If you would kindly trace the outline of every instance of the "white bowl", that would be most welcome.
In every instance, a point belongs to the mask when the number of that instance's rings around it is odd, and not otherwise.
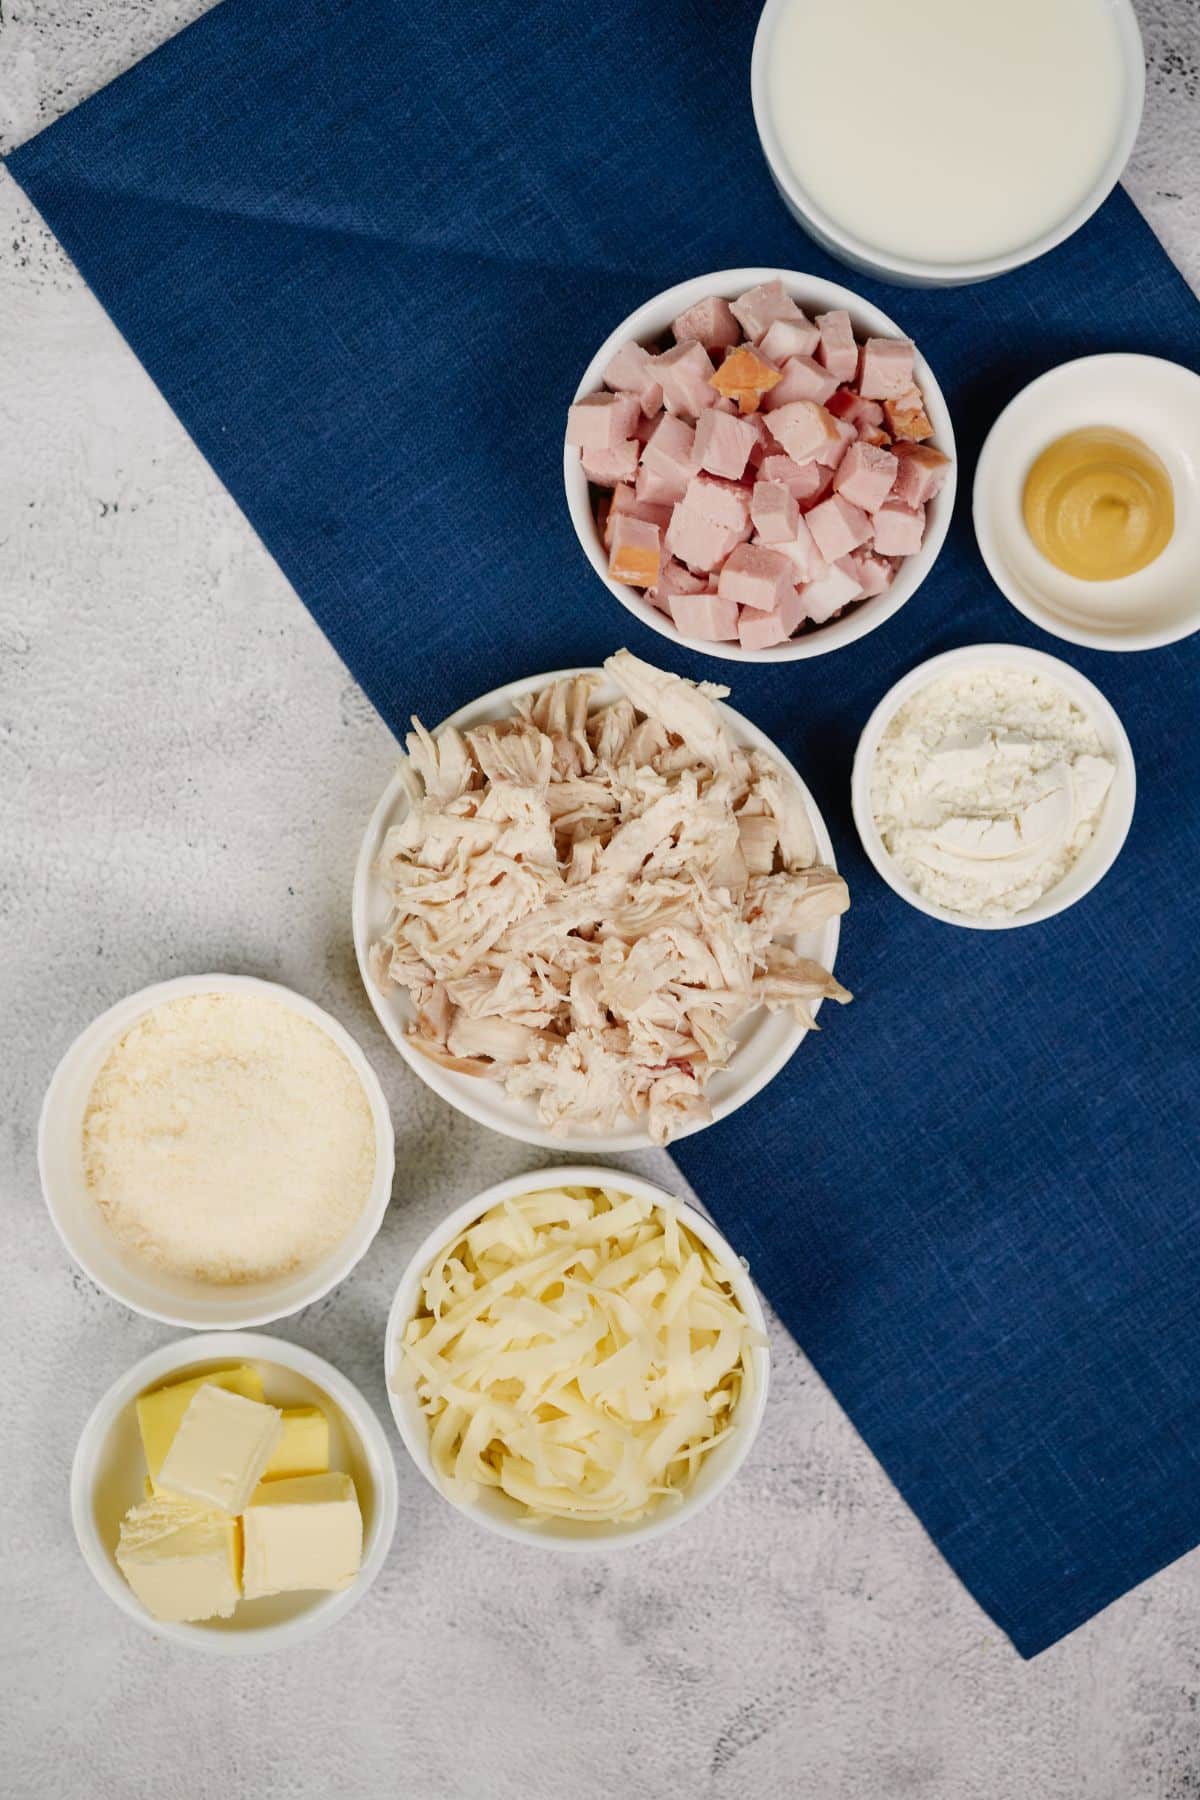
[[[334,1018],[306,998],[280,985],[248,977],[212,974],[173,979],[129,995],[93,1021],[63,1055],[48,1086],[39,1120],[38,1159],[44,1200],[63,1244],[82,1270],[111,1296],[133,1310],[166,1323],[194,1329],[229,1330],[263,1324],[295,1312],[323,1296],[348,1274],[366,1251],[380,1227],[390,1196],[394,1170],[394,1135],[387,1103],[374,1073],[357,1044]],[[223,1286],[173,1275],[151,1267],[123,1245],[109,1229],[88,1192],[83,1170],[82,1126],[92,1087],[115,1040],[146,1012],[179,998],[209,993],[258,995],[297,1013],[325,1031],[344,1054],[360,1080],[372,1113],[375,1137],[375,1172],[372,1188],[356,1221],[337,1245],[317,1264],[272,1280]]]
[[[1032,382],[1010,402],[992,427],[978,461],[972,508],[978,544],[993,580],[1018,611],[1056,637],[1087,647],[1119,651],[1143,650],[1175,642],[1200,627],[1200,375],[1172,362],[1143,355],[1109,354],[1080,359],[1057,367]],[[1048,445],[1070,431],[1091,426],[1118,427],[1141,439],[1168,469],[1174,490],[1176,531],[1164,551],[1144,569],[1115,581],[1083,581],[1060,570],[1039,551],[1025,528],[1022,503],[1026,478],[1034,461]]]
[[[773,120],[768,89],[768,74],[777,22],[791,0],[766,0],[756,33],[751,62],[751,97],[756,127],[769,172],[785,205],[804,230],[832,255],[856,269],[899,285],[940,286],[974,283],[1012,270],[1048,252],[1076,232],[1103,203],[1120,178],[1137,136],[1144,104],[1145,66],[1141,37],[1131,0],[1105,0],[1116,24],[1125,73],[1120,124],[1111,151],[1086,194],[1056,225],[1023,246],[992,257],[952,262],[939,262],[902,257],[878,248],[845,228],[807,193],[786,160]],[[936,98],[931,128],[936,130]]]
[[[894,685],[871,713],[859,739],[852,772],[852,812],[861,841],[878,874],[901,898],[930,917],[964,928],[987,930],[1007,929],[1043,921],[1067,909],[1097,885],[1116,859],[1128,833],[1134,811],[1136,782],[1132,749],[1120,718],[1102,693],[1073,667],[1053,656],[1013,644],[980,644],[950,651],[927,660]],[[958,668],[977,668],[981,666],[1002,666],[1030,670],[1062,688],[1090,719],[1106,752],[1114,759],[1115,771],[1095,832],[1067,874],[1037,902],[1009,918],[976,918],[927,901],[905,878],[885,847],[875,820],[871,797],[873,765],[880,741],[896,712],[921,688]]]
[[[583,1131],[555,1133],[539,1122],[535,1102],[508,1096],[502,1084],[446,1070],[412,1046],[407,1034],[416,1017],[410,997],[402,991],[381,992],[369,969],[369,951],[385,926],[389,908],[387,893],[376,867],[385,833],[406,813],[409,799],[398,772],[385,790],[367,826],[356,865],[352,901],[353,936],[360,973],[372,1005],[386,1034],[417,1075],[434,1091],[468,1117],[511,1138],[565,1153],[607,1154],[647,1148],[651,1142],[644,1128],[630,1126],[606,1133]],[[807,1034],[789,1015],[760,1010],[738,1027],[739,1046],[728,1068],[715,1074],[706,1089],[715,1123],[752,1099],[785,1065]],[[835,868],[833,845],[816,804],[797,772],[767,736],[732,708],[719,704],[718,709],[735,742],[768,753],[800,792],[814,830],[819,861]],[[444,724],[462,730],[511,715],[515,699],[584,670],[565,670],[526,678],[499,688],[455,712]],[[836,918],[794,940],[799,951],[833,972],[841,922]],[[615,700],[620,690],[606,679],[593,695],[593,707]],[[675,1141],[706,1127],[698,1121],[679,1131]]]
[[[571,1165],[544,1169],[499,1183],[463,1205],[442,1221],[421,1245],[402,1276],[389,1315],[385,1348],[385,1373],[393,1415],[402,1440],[418,1469],[443,1498],[475,1523],[513,1541],[561,1552],[606,1551],[655,1538],[695,1517],[731,1481],[748,1454],[762,1423],[769,1381],[769,1353],[765,1343],[750,1350],[752,1382],[744,1388],[736,1409],[737,1428],[705,1457],[696,1478],[681,1500],[633,1523],[601,1524],[554,1519],[530,1526],[516,1503],[498,1490],[482,1490],[475,1502],[465,1503],[445,1491],[429,1455],[429,1426],[414,1389],[398,1380],[402,1333],[419,1309],[421,1282],[430,1265],[462,1232],[495,1205],[519,1195],[567,1185],[607,1187],[661,1205],[673,1206],[680,1221],[708,1247],[729,1277],[735,1295],[751,1327],[765,1336],[765,1318],[747,1267],[708,1219],[653,1184],[615,1168]]]
[[[934,433],[932,442],[952,460],[943,490],[928,504],[926,538],[917,554],[905,560],[886,593],[863,601],[845,616],[783,644],[758,651],[686,636],[637,589],[609,578],[607,553],[593,510],[589,486],[577,449],[564,443],[564,484],[572,523],[589,562],[608,589],[635,618],[667,640],[703,654],[734,662],[786,662],[820,656],[856,641],[889,619],[911,598],[932,569],[948,531],[956,492],[957,470],[953,425],[941,389],[918,346],[913,368]],[[842,308],[849,314],[857,336],[902,337],[906,335],[892,319],[858,295],[838,285],[794,271],[758,267],[720,271],[687,280],[645,302],[609,335],[586,369],[574,395],[575,400],[601,388],[603,371],[620,346],[632,340],[648,344],[664,336],[677,316],[701,298],[714,294],[730,299],[761,283],[778,279],[797,304],[809,314]]]
[[[297,1645],[341,1618],[360,1600],[377,1575],[391,1546],[398,1512],[398,1479],[390,1445],[374,1410],[351,1383],[322,1358],[278,1338],[254,1334],[211,1333],[175,1342],[146,1356],[117,1381],[97,1403],[79,1439],[71,1471],[70,1500],[73,1526],[82,1555],[101,1588],[120,1609],[150,1633],[197,1650],[228,1656],[245,1656]],[[258,1365],[269,1402],[283,1406],[319,1405],[330,1421],[331,1466],[353,1476],[363,1516],[363,1552],[360,1572],[351,1586],[339,1592],[286,1594],[240,1603],[232,1617],[195,1623],[159,1622],[147,1613],[124,1579],[115,1558],[120,1522],[129,1507],[144,1498],[145,1465],[135,1409],[135,1399],[148,1390],[238,1361]]]

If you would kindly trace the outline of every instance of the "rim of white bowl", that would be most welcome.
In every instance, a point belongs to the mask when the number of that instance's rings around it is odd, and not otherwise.
[[[114,1381],[95,1404],[81,1432],[73,1458],[70,1479],[70,1514],[79,1550],[96,1583],[123,1613],[154,1635],[208,1655],[239,1657],[264,1654],[301,1644],[334,1624],[361,1600],[378,1575],[389,1552],[397,1525],[399,1486],[392,1446],[376,1413],[358,1388],[322,1357],[285,1340],[249,1332],[208,1332],[170,1343],[144,1357]],[[299,1616],[279,1623],[235,1631],[215,1631],[199,1623],[157,1621],[143,1608],[116,1567],[96,1525],[91,1503],[97,1459],[118,1416],[154,1383],[191,1366],[230,1359],[271,1363],[302,1376],[333,1400],[360,1440],[374,1487],[373,1521],[358,1574],[349,1588],[325,1595]]]
[[[1151,364],[1200,388],[1200,374],[1166,358],[1130,352],[1103,352],[1062,362],[1023,386],[999,413],[988,432],[978,458],[972,492],[972,517],[977,543],[990,576],[1008,602],[1029,621],[1056,638],[1083,647],[1115,653],[1131,653],[1164,647],[1200,632],[1200,605],[1190,619],[1154,630],[1093,631],[1069,622],[1033,597],[1013,577],[999,550],[986,503],[997,478],[996,462],[999,435],[1006,422],[1040,393],[1047,393],[1070,372],[1084,366],[1123,363]]]
[[[37,1145],[39,1177],[44,1202],[59,1239],[75,1264],[105,1293],[134,1312],[169,1325],[194,1330],[229,1332],[245,1330],[289,1317],[323,1297],[344,1280],[369,1249],[382,1224],[390,1200],[395,1164],[394,1130],[387,1101],[377,1077],[361,1048],[337,1019],[296,990],[256,977],[213,973],[168,979],[136,991],[116,1002],[86,1025],[61,1055],[46,1090],[39,1115]],[[293,1275],[285,1279],[296,1291],[279,1304],[269,1301],[236,1309],[237,1287],[214,1284],[212,1297],[200,1300],[195,1313],[173,1296],[163,1295],[161,1303],[131,1298],[111,1276],[97,1268],[77,1240],[48,1169],[50,1137],[76,1065],[105,1041],[112,1041],[141,1015],[175,999],[207,993],[256,994],[288,1007],[324,1030],[346,1057],[364,1089],[374,1125],[376,1162],[371,1189],[356,1220],[333,1251],[311,1271],[308,1281]],[[222,1300],[227,1317],[199,1317],[199,1311]],[[155,1287],[154,1270],[149,1267],[139,1271],[139,1280],[150,1291]]]
[[[1069,909],[1097,886],[1114,864],[1127,838],[1136,802],[1136,767],[1131,745],[1119,715],[1099,688],[1070,664],[1046,652],[1014,644],[991,642],[960,647],[925,660],[892,686],[875,707],[861,732],[851,773],[851,809],[862,845],[877,873],[901,899],[933,919],[965,929],[995,931],[1041,923]],[[1068,884],[1071,872],[1029,908],[1008,918],[975,918],[928,901],[902,875],[884,845],[874,818],[870,791],[874,760],[881,739],[895,712],[918,691],[954,668],[990,665],[1026,667],[1056,682],[1086,713],[1115,754],[1116,770],[1101,816],[1113,826],[1111,848],[1100,858],[1086,885],[1066,898],[1054,898]]]
[[[503,1106],[492,1112],[479,1105],[470,1085],[476,1078],[455,1076],[412,1047],[375,983],[369,964],[370,943],[367,922],[368,895],[375,878],[375,862],[383,827],[401,795],[404,783],[398,771],[387,785],[368,821],[356,861],[352,892],[352,932],[360,975],[376,1017],[389,1039],[418,1077],[445,1101],[476,1122],[517,1141],[565,1154],[606,1155],[653,1148],[647,1131],[631,1128],[605,1134],[572,1132],[557,1135],[545,1127],[516,1118]],[[766,752],[798,789],[812,824],[821,862],[836,871],[836,858],[828,828],[811,792],[789,759],[753,722],[722,701],[715,704],[736,738]],[[531,676],[502,685],[460,708],[432,729],[436,733],[451,726],[462,730],[524,694],[579,674],[594,674],[609,682],[602,668],[581,666]],[[732,1096],[714,1103],[712,1119],[686,1126],[671,1139],[672,1144],[723,1120],[755,1097],[789,1062],[809,1032],[795,1023],[775,1054]],[[819,955],[824,965],[833,974],[840,937],[840,918],[836,917],[822,927],[827,937]],[[820,999],[812,1007],[814,1018],[821,1005]]]
[[[889,588],[881,595],[867,598],[844,617],[783,644],[756,651],[684,635],[636,589],[612,580],[578,451],[564,442],[563,477],[569,513],[581,548],[604,586],[636,620],[669,642],[722,661],[738,663],[786,663],[823,656],[860,640],[895,615],[913,597],[934,568],[949,529],[957,488],[958,459],[951,415],[936,376],[916,344],[913,369],[935,431],[933,441],[950,459],[950,470],[942,489],[927,506],[927,533],[919,551],[905,561]],[[810,311],[842,309],[850,314],[857,335],[908,337],[888,314],[848,287],[797,271],[765,266],[719,270],[690,278],[646,300],[608,335],[585,369],[572,398],[573,402],[601,388],[603,370],[623,343],[662,337],[675,317],[697,299],[713,293],[730,298],[765,281],[781,280],[791,296]]]
[[[394,1386],[401,1333],[414,1314],[420,1282],[434,1258],[470,1224],[504,1199],[561,1185],[609,1187],[674,1209],[680,1221],[711,1250],[730,1278],[736,1297],[753,1329],[766,1338],[766,1319],[746,1261],[739,1257],[713,1223],[686,1202],[653,1183],[608,1165],[568,1164],[530,1172],[500,1182],[459,1206],[430,1232],[406,1266],[389,1310],[385,1343],[385,1381],[395,1426],[412,1461],[444,1502],[476,1524],[508,1540],[539,1549],[568,1554],[608,1552],[647,1542],[690,1521],[728,1487],[740,1470],[758,1436],[764,1416],[770,1381],[770,1352],[765,1341],[750,1351],[754,1382],[753,1395],[739,1399],[738,1411],[749,1408],[746,1418],[738,1423],[741,1440],[721,1475],[699,1494],[686,1493],[681,1503],[655,1513],[644,1522],[625,1527],[601,1526],[587,1535],[554,1537],[451,1497],[442,1486],[429,1454],[427,1429],[414,1430],[399,1404]]]
[[[884,251],[844,228],[806,192],[787,162],[772,119],[766,80],[771,44],[780,14],[795,0],[766,0],[757,28],[751,57],[751,103],[759,140],[773,181],[795,212],[812,223],[815,231],[832,249],[868,272],[914,284],[966,284],[1009,272],[1049,252],[1072,235],[1098,210],[1117,184],[1131,154],[1140,127],[1145,97],[1145,56],[1139,25],[1131,0],[1104,0],[1107,8],[1115,17],[1125,77],[1121,122],[1110,151],[1095,181],[1077,205],[1057,224],[1019,248],[991,257],[942,262],[903,257]]]

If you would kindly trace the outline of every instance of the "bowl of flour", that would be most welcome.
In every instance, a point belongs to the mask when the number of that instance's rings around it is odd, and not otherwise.
[[[934,918],[971,929],[1005,929],[1043,921],[1073,905],[1096,885],[1116,860],[1133,816],[1136,782],[1132,750],[1118,715],[1096,687],[1061,659],[1011,644],[969,646],[926,661],[893,687],[872,714],[860,738],[852,777],[852,806],[861,840],[878,873],[905,901]]]
[[[38,1159],[45,1202],[65,1247],[88,1276],[113,1297],[147,1316],[195,1329],[242,1329],[287,1316],[329,1292],[362,1257],[381,1225],[395,1172],[391,1117],[377,1078],[355,1042],[337,1021],[305,997],[276,984],[242,976],[202,975],[160,983],[121,1000],[87,1027],[64,1054],[47,1090],[39,1126]]]

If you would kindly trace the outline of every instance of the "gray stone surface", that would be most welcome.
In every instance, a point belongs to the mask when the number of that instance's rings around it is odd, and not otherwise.
[[[0,1076],[0,1187],[8,1236],[0,1266],[0,1365],[6,1374],[0,1791],[15,1796],[406,1796],[413,1800],[506,1800],[800,1796],[828,1800],[1187,1800],[1200,1793],[1200,1558],[1186,1558],[1032,1665],[1023,1665],[959,1587],[790,1339],[773,1329],[774,1383],[764,1434],[739,1483],[690,1530],[631,1555],[565,1563],[483,1537],[440,1504],[399,1451],[401,1526],[384,1576],[356,1613],[328,1636],[282,1659],[227,1667],[163,1647],[116,1612],[89,1579],[72,1541],[65,1483],[76,1436],[96,1396],[137,1357],[176,1334],[125,1312],[74,1271],[51,1232],[39,1195],[32,1148],[38,1100],[57,1055],[92,1014],[144,982],[206,968],[252,971],[293,984],[331,1008],[362,1040],[384,1079],[397,1121],[401,1174],[385,1230],[363,1267],[330,1299],[277,1329],[334,1360],[387,1415],[380,1363],[384,1311],[405,1258],[442,1210],[537,1156],[472,1127],[427,1093],[390,1052],[360,992],[348,940],[346,892],[358,834],[395,755],[391,739],[13,183],[0,176]],[[202,8],[187,0],[0,0],[0,147],[11,147],[147,51]],[[1197,166],[1198,15],[1194,0],[1141,6],[1150,62],[1148,112],[1128,184],[1179,265],[1200,280],[1200,170]]]

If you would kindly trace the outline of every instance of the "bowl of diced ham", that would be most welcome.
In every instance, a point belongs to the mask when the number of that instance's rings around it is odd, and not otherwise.
[[[845,288],[795,272],[743,268],[698,277],[649,300],[608,337],[585,372],[569,410],[564,449],[564,481],[573,524],[590,563],[615,597],[647,627],[694,650],[734,661],[786,661],[820,655],[856,641],[891,617],[914,594],[934,565],[948,530],[956,484],[953,428],[940,387],[916,347],[885,314]]]

